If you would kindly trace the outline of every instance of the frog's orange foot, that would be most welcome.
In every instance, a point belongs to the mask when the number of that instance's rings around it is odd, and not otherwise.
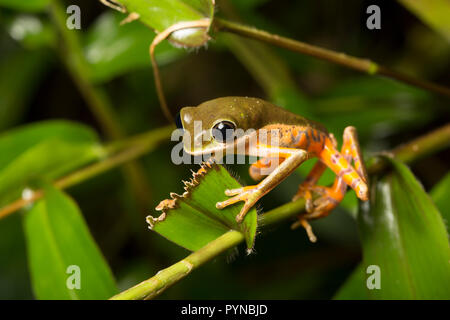
[[[317,241],[317,238],[313,232],[311,225],[308,223],[307,219],[300,217],[299,218],[299,219],[291,225],[291,229],[295,229],[301,226],[306,230],[309,240],[314,243]]]
[[[306,206],[306,210],[308,213],[304,216],[308,219],[313,219],[326,216],[331,211],[338,206],[338,204],[342,201],[345,191],[341,192],[341,191],[336,192],[336,190],[327,187],[319,186],[315,186],[310,189],[313,193],[321,195],[313,201],[310,207]]]
[[[331,188],[320,186],[316,186],[300,185],[299,190],[293,198],[293,202],[294,201],[300,198],[304,198],[306,202],[305,203],[305,208],[309,219],[324,215],[336,207],[343,198],[344,193],[340,192],[341,191],[337,192]],[[317,194],[321,196],[313,200],[313,194]]]
[[[312,198],[311,186],[310,186],[306,184],[301,184],[297,192],[292,199],[292,201],[295,201],[301,198],[305,198],[305,208],[307,212],[313,212],[314,210],[313,197]]]
[[[262,194],[261,190],[260,190],[257,185],[254,186],[250,186],[234,189],[229,189],[224,191],[227,196],[233,196],[233,197],[221,202],[216,202],[216,208],[221,209],[240,201],[244,201],[245,202],[240,212],[236,217],[236,221],[239,223],[243,221],[244,217],[253,205],[261,198]]]
[[[301,226],[306,230],[308,237],[311,242],[316,242],[317,239],[313,232],[308,220],[315,219],[327,216],[339,203],[342,199],[344,192],[338,192],[331,188],[320,186],[313,186],[301,185],[293,200],[303,197],[306,199],[305,205],[306,213],[299,216],[298,221],[292,224],[291,228],[294,229]],[[313,194],[317,194],[321,196],[313,200]]]

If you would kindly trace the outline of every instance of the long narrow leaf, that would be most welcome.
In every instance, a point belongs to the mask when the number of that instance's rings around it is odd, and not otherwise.
[[[394,169],[393,173],[372,182],[372,188],[370,204],[362,205],[358,218],[363,248],[363,268],[373,265],[380,267],[381,289],[368,289],[369,297],[379,299],[450,299],[450,251],[447,233],[441,216],[428,194],[405,165],[395,160],[391,160]]]
[[[117,292],[114,280],[108,266],[90,233],[76,204],[67,196],[54,188],[48,187],[44,198],[37,203],[24,215],[24,223],[28,255],[33,290],[37,299],[104,299],[108,298]],[[75,277],[79,276],[79,283]]]
[[[441,213],[445,223],[447,227],[448,232],[450,221],[450,198],[448,193],[450,192],[450,173],[449,173],[435,186],[434,186],[430,193],[431,196],[434,202]]]

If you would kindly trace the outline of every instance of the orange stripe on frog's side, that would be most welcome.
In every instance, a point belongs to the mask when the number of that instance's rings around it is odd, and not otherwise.
[[[351,156],[354,162],[354,166],[356,170],[360,176],[367,184],[367,176],[366,169],[363,162],[361,158],[361,154],[358,143],[356,129],[353,127],[347,127],[344,131],[344,137],[343,154]]]
[[[275,130],[277,137],[279,141],[279,147],[284,148],[291,148],[302,149],[313,154],[317,155],[320,153],[324,146],[325,141],[328,137],[328,133],[320,130],[315,129],[311,127],[307,127],[295,125],[274,124],[263,127],[263,129],[270,131],[271,130]],[[275,144],[270,141],[266,142],[266,144],[271,145]]]

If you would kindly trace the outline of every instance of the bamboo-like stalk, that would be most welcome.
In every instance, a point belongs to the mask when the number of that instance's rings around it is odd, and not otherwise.
[[[231,230],[206,245],[202,248],[191,254],[185,258],[169,267],[160,271],[153,277],[111,298],[114,300],[127,300],[150,299],[156,296],[172,285],[186,276],[193,270],[228,249],[238,244],[245,239],[241,233],[237,231]]]
[[[49,5],[49,13],[53,21],[54,25],[60,36],[59,50],[61,58],[76,86],[108,139],[114,140],[124,138],[125,134],[112,105],[107,95],[102,88],[94,85],[89,78],[89,70],[77,32],[67,28],[66,23],[67,16],[61,4],[60,0],[52,0]],[[136,162],[129,162],[123,169],[125,179],[136,198],[139,206],[142,210],[147,206],[149,197],[151,193],[150,187],[144,177],[142,166]]]
[[[100,174],[124,164],[137,158],[149,152],[160,143],[167,140],[174,128],[170,126],[157,129],[153,129],[147,133],[132,137],[122,141],[113,142],[106,146],[105,150],[109,157],[102,161],[98,162],[76,171],[54,182],[54,186],[60,189],[64,189],[85,181]],[[17,211],[29,204],[41,199],[44,195],[44,190],[35,190],[31,197],[17,199],[17,200],[0,209],[0,219],[4,218]]]
[[[213,24],[216,31],[228,32],[255,39],[296,52],[297,52],[349,68],[372,75],[381,75],[424,89],[450,97],[450,89],[446,87],[430,82],[412,77],[408,75],[395,71],[374,62],[368,59],[357,58],[346,54],[337,52],[319,47],[296,40],[269,33],[269,32],[219,18],[215,18]]]

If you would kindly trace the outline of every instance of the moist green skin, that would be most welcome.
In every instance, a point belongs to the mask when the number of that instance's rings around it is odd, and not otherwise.
[[[321,131],[327,132],[326,128],[316,122],[290,112],[269,102],[257,98],[243,97],[223,97],[205,102],[196,107],[186,107],[182,109],[180,114],[184,129],[193,132],[194,125],[192,121],[197,121],[201,120],[204,129],[210,128],[219,120],[231,120],[240,128],[246,130],[252,128],[257,130],[271,124],[278,124],[308,126]],[[186,115],[192,119],[190,122],[185,121]]]
[[[203,151],[207,152],[211,148],[216,148],[220,145],[212,139],[201,142],[201,148],[195,147],[194,136],[194,121],[202,121],[202,130],[210,130],[218,121],[227,120],[235,123],[236,127],[245,130],[252,129],[257,130],[269,125],[277,124],[288,125],[295,125],[303,127],[310,127],[327,133],[327,130],[321,124],[292,113],[271,103],[258,98],[242,97],[223,97],[205,102],[196,107],[186,107],[181,110],[180,115],[184,129],[190,133],[190,141],[184,140],[186,151],[191,153],[195,151],[197,153]],[[185,135],[184,139],[187,139]]]

